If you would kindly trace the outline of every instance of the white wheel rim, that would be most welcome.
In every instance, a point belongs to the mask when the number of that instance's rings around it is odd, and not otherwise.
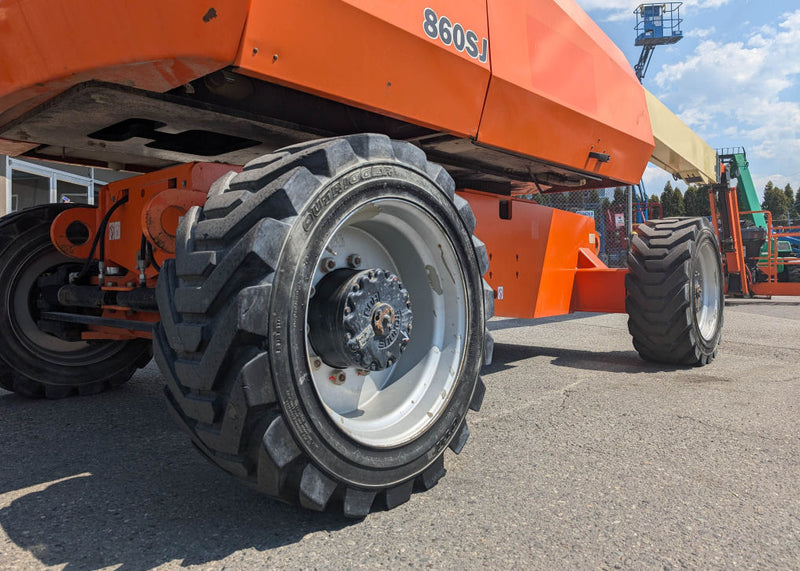
[[[721,278],[716,251],[711,242],[706,241],[699,247],[697,257],[698,262],[694,273],[693,284],[693,297],[696,320],[701,336],[707,341],[711,340],[716,332],[719,319],[720,296],[719,285]]]
[[[311,283],[315,287],[324,276],[322,261],[332,259],[338,268],[348,268],[348,259],[355,253],[361,258],[360,269],[377,268],[390,271],[398,276],[409,293],[413,312],[413,325],[408,346],[394,365],[382,371],[366,371],[355,368],[339,369],[327,365],[314,352],[309,339],[309,324],[306,325],[306,353],[316,393],[329,416],[339,429],[358,442],[371,447],[386,448],[401,446],[416,439],[437,421],[452,396],[465,356],[465,342],[469,325],[466,281],[456,252],[444,228],[425,210],[412,202],[394,198],[371,201],[352,211],[329,236],[316,265],[317,269]],[[344,382],[331,378],[340,370],[345,374]]]

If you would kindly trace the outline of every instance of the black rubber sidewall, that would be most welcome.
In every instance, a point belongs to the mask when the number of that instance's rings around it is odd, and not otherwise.
[[[471,239],[450,198],[424,174],[403,164],[385,161],[373,161],[337,175],[314,194],[296,220],[286,240],[271,293],[269,349],[276,394],[288,425],[301,446],[317,465],[338,479],[357,486],[380,488],[404,481],[420,473],[444,451],[465,417],[478,377],[482,354],[481,341],[483,332],[482,281]],[[320,253],[333,229],[355,208],[370,201],[387,198],[403,199],[418,205],[437,219],[449,236],[461,265],[467,287],[468,326],[462,366],[452,397],[434,424],[414,441],[400,447],[380,449],[365,446],[347,437],[333,422],[321,404],[313,384],[306,356],[305,327],[307,296]],[[341,190],[340,181],[347,181],[347,190]]]

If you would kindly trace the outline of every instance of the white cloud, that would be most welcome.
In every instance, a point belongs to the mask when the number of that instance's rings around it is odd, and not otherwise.
[[[707,28],[698,28],[690,30],[684,34],[687,37],[694,37],[703,39],[716,33],[716,28],[712,26],[713,27]]]
[[[656,194],[660,196],[667,181],[670,181],[675,187],[676,183],[672,178],[672,177],[659,167],[649,163],[642,177],[647,194],[650,195]]]
[[[612,12],[604,19],[608,21],[618,21],[631,18],[634,11],[643,2],[639,0],[577,0],[578,3],[585,11]],[[681,9],[691,8],[704,9],[715,9],[728,4],[731,0],[684,0]]]
[[[677,112],[686,123],[708,139],[724,140],[723,145],[749,144],[748,153],[752,158],[772,159],[788,165],[800,165],[800,106],[796,94],[796,81],[800,72],[800,10],[782,16],[777,27],[760,29],[741,41],[725,43],[707,39],[701,42],[692,54],[678,63],[664,66],[654,79],[667,103],[671,100],[678,102]],[[749,142],[730,139],[735,134]]]
[[[788,184],[792,184],[788,177],[780,174],[770,174],[772,175],[755,177],[754,182],[756,189],[761,200],[763,200],[763,190],[767,182],[770,181],[775,185],[783,189]],[[794,186],[793,186],[794,190],[798,190]]]

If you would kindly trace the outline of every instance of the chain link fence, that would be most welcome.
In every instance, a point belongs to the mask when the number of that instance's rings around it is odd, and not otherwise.
[[[626,266],[628,242],[627,234],[628,222],[628,187],[595,190],[522,195],[517,197],[542,205],[593,217],[600,240],[599,257],[610,267],[621,268]],[[651,218],[661,217],[657,212],[644,214],[647,208],[634,202],[633,223],[640,222],[644,216]]]

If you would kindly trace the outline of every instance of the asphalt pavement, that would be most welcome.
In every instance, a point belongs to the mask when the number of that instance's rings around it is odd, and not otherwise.
[[[485,373],[487,393],[481,413],[470,413],[471,440],[459,457],[447,451],[447,475],[434,489],[393,510],[376,512],[358,522],[331,513],[317,514],[266,499],[240,485],[202,459],[170,419],[163,403],[159,371],[152,363],[120,390],[98,396],[54,401],[30,401],[0,390],[0,568],[138,569],[200,566],[207,569],[500,568],[571,569],[800,568],[800,302],[788,297],[770,300],[733,300],[726,307],[723,345],[718,359],[708,367],[689,369],[643,363],[632,349],[623,315],[579,315],[540,321],[494,320],[495,362]]]

